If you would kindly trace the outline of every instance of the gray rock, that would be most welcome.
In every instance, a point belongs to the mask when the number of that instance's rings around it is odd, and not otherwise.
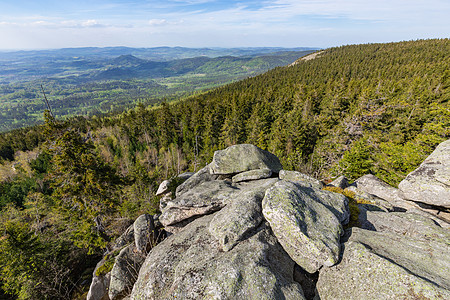
[[[380,210],[388,212],[390,211],[394,211],[395,207],[389,202],[374,195],[368,193],[358,188],[354,185],[351,185],[345,189],[345,191],[349,191],[354,193],[354,198],[358,203],[363,204],[364,208],[368,210]],[[401,205],[402,208],[405,205]]]
[[[143,214],[136,219],[133,225],[134,227],[134,238],[137,251],[147,254],[147,249],[151,248],[154,244],[156,240],[156,235],[154,222],[152,216],[148,214]]]
[[[446,289],[450,289],[450,273],[447,271],[450,270],[450,245],[448,240],[444,242],[440,241],[440,238],[434,239],[431,235],[427,235],[416,237],[404,236],[395,232],[386,231],[382,232],[378,232],[370,231],[358,228],[353,228],[349,241],[353,241],[369,246],[372,252],[400,266],[419,277],[427,280],[437,285]]]
[[[194,221],[178,233],[171,236],[159,244],[149,253],[141,269],[138,279],[133,288],[131,299],[258,299],[304,299],[300,285],[293,280],[294,263],[286,254],[266,225],[262,224],[254,234],[246,239],[239,242],[234,248],[227,252],[223,252],[216,239],[209,234],[210,222],[216,215],[208,215]]]
[[[314,178],[302,173],[295,171],[291,171],[281,170],[279,173],[279,177],[282,181],[283,180],[300,183],[305,184],[318,189],[321,189],[323,186],[322,182]]]
[[[439,286],[422,277],[416,275],[406,268],[377,253],[361,243],[354,241],[349,241],[345,246],[341,262],[333,267],[321,269],[316,287],[318,292],[318,298],[322,300],[375,299],[373,300],[400,299],[450,299],[450,292],[446,289]],[[408,252],[412,249],[403,249],[404,251]],[[386,239],[385,244],[390,243]]]
[[[196,173],[193,172],[184,172],[184,173],[177,175],[177,177],[182,179],[186,180],[191,177]]]
[[[269,222],[272,229],[279,242],[292,259],[300,266],[310,273],[314,273],[322,266],[331,266],[338,262],[340,251],[340,235],[344,232],[340,220],[348,220],[348,210],[344,218],[344,215],[338,216],[318,200],[322,200],[324,195],[327,199],[325,201],[329,207],[332,202],[346,201],[339,197],[334,201],[329,200],[336,193],[321,193],[322,191],[311,188],[301,187],[290,182],[286,181],[280,181],[272,187],[268,189],[262,203],[264,217]],[[338,206],[337,212],[345,203]]]
[[[303,188],[303,191],[310,197],[317,202],[322,204],[336,216],[341,223],[345,225],[349,222],[350,215],[348,203],[348,199],[343,195],[339,193],[335,193],[330,191],[313,188]]]
[[[137,250],[134,244],[131,244],[120,251],[119,255],[115,258],[115,263],[111,271],[111,277],[108,294],[111,300],[121,299],[130,293],[135,282],[138,276],[139,271],[141,266],[145,259],[145,255],[144,255]]]
[[[232,177],[232,182],[235,183],[245,181],[255,180],[268,178],[272,176],[272,171],[268,169],[255,169],[257,170],[252,170],[240,173]]]
[[[340,176],[328,184],[328,186],[332,186],[342,188],[340,189],[344,189],[348,187],[349,186],[348,179],[344,176],[342,175]]]
[[[171,194],[165,194],[162,198],[161,196],[160,202],[160,206],[159,204],[160,211],[163,211],[164,209],[170,201],[174,200],[173,199]]]
[[[361,228],[369,230],[374,230],[378,232],[385,232],[394,233],[398,235],[418,239],[429,240],[433,240],[450,245],[450,231],[447,230],[438,225],[431,219],[415,213],[405,212],[406,213],[398,212],[387,213],[383,212],[368,211],[366,217],[365,221],[361,224]]]
[[[215,181],[207,181],[197,185],[171,201],[168,202],[166,207],[164,208],[160,217],[160,221],[164,226],[171,225],[196,216],[200,216],[206,214],[219,210],[227,204],[232,195],[238,191],[225,181],[213,180]]]
[[[109,300],[108,292],[108,288],[110,283],[110,273],[105,274],[107,275],[101,276],[94,276],[91,283],[89,291],[87,295],[87,300]]]
[[[377,197],[361,190],[355,186],[351,184],[348,188],[344,189],[355,193],[355,199],[358,201],[364,202],[363,206],[365,210],[369,210],[396,211],[407,211],[413,213],[419,214],[423,216],[431,219],[442,227],[447,229],[450,228],[450,224],[444,213],[444,216],[441,211],[437,210],[431,210],[421,207],[416,203],[412,201],[408,201],[401,198],[397,195],[395,195],[388,201]]]
[[[176,197],[179,197],[184,193],[192,189],[196,186],[202,183],[210,181],[216,180],[218,176],[210,174],[210,166],[208,165],[196,173],[190,177],[176,188]]]
[[[243,238],[245,234],[256,228],[260,224],[263,219],[261,206],[261,202],[264,196],[264,192],[247,191],[241,193],[234,198],[232,203],[228,205],[217,213],[216,213],[209,226],[209,231],[219,242],[224,252],[225,251],[229,251]]]
[[[158,189],[156,193],[156,197],[157,196],[169,193],[170,191],[170,186],[173,181],[176,178],[170,178],[172,179],[165,180],[160,184]],[[196,173],[190,172],[186,172],[176,176],[179,180],[183,181],[182,183],[194,175]]]
[[[212,174],[233,174],[258,169],[269,169],[273,172],[277,173],[283,168],[278,158],[274,155],[251,144],[240,144],[231,146],[223,150],[216,151],[214,154],[213,160],[209,167]]]
[[[119,249],[133,242],[134,240],[134,227],[132,223],[125,231],[123,234],[116,239],[114,244],[112,247],[112,251]]]
[[[407,175],[407,177],[399,183],[399,188],[402,192],[405,198],[413,201],[426,203],[426,204],[448,208],[450,208],[450,140],[441,143],[424,161],[416,170]]]
[[[159,186],[157,192],[156,191],[156,196],[158,196],[170,192],[169,190],[169,186],[171,181],[169,180],[164,180]]]
[[[393,205],[401,207],[404,201],[399,195],[399,190],[389,185],[375,176],[371,174],[367,174],[357,179],[352,185],[356,187],[359,190],[367,193],[387,201]]]

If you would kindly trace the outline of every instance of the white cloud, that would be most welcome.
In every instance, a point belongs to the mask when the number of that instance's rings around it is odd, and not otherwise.
[[[82,42],[86,45],[114,45],[147,46],[172,45],[191,46],[312,46],[325,47],[331,45],[365,42],[377,42],[435,37],[447,37],[450,26],[450,0],[379,0],[375,1],[357,0],[273,0],[230,2],[225,5],[201,4],[217,1],[211,0],[161,0],[157,1],[142,1],[133,5],[129,2],[96,9],[90,6],[90,10],[80,13],[86,6],[71,14],[52,16],[33,15],[18,17],[0,15],[2,34],[6,34],[8,29],[16,34],[9,34],[11,43],[21,38],[24,43],[38,36],[55,47],[76,46]]]
[[[167,20],[165,19],[153,19],[149,20],[148,24],[152,26],[159,26],[168,24]]]
[[[105,25],[99,23],[98,21],[94,20],[88,20],[81,22],[81,27],[105,27]]]

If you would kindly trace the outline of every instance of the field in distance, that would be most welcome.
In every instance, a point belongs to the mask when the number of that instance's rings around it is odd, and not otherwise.
[[[234,48],[230,49],[218,48],[205,48],[199,49],[176,47],[141,48],[111,47],[109,48],[72,48],[55,50],[0,52],[0,132],[35,124],[41,121],[45,107],[41,85],[43,86],[55,115],[59,118],[76,115],[90,115],[122,110],[139,102],[147,104],[159,103],[162,99],[171,100],[186,97],[225,84],[262,73],[273,68],[289,64],[301,57],[315,51],[311,48]]]

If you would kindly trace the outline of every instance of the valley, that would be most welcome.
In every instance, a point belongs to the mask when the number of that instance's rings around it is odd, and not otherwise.
[[[185,98],[228,83],[259,74],[275,67],[287,65],[314,50],[306,48],[284,49],[280,48],[224,49],[156,48],[141,49],[118,47],[120,48],[90,48],[4,53],[0,53],[0,132],[35,124],[43,121],[42,116],[45,107],[42,85],[54,114],[60,118],[78,115],[88,116],[113,112],[120,112],[141,102],[148,105]]]

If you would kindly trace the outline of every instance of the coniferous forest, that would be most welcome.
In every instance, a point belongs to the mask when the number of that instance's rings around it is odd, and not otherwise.
[[[197,171],[212,159],[214,151],[237,143],[252,143],[277,155],[286,169],[301,171],[324,181],[345,174],[351,181],[368,172],[395,186],[427,157],[439,143],[450,137],[450,39],[435,39],[383,44],[350,45],[322,50],[311,60],[299,59],[295,65],[276,68],[264,74],[226,85],[190,98],[147,107],[141,104],[121,114],[72,118],[60,122],[47,111],[44,125],[18,129],[0,135],[0,231],[0,276],[3,293],[19,299],[73,299],[85,292],[96,263],[110,243],[141,213],[157,213],[159,199],[154,195],[160,181],[187,171]]]

